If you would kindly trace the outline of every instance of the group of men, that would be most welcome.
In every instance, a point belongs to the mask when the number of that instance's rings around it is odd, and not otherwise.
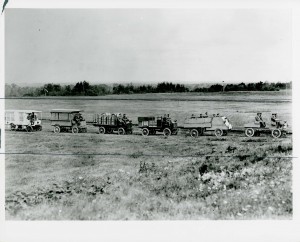
[[[206,111],[203,115],[202,112],[199,116],[199,118],[208,118],[209,117],[207,112]],[[212,114],[212,117],[220,117],[219,113],[215,114]],[[197,117],[193,114],[192,113],[191,118],[195,118]]]
[[[286,128],[287,124],[287,122],[286,121],[282,121],[278,119],[277,114],[278,113],[272,113],[271,120],[271,126],[279,128]],[[262,113],[258,112],[256,117],[255,118],[255,123],[261,124],[260,125],[261,128],[265,128],[266,127],[266,123],[264,122],[262,117]]]

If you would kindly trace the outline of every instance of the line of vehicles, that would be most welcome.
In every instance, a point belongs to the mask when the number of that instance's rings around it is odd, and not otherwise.
[[[177,121],[173,119],[167,114],[158,117],[150,116],[138,117],[138,126],[141,130],[143,136],[154,135],[162,132],[164,136],[177,135],[179,129],[187,129],[192,137],[202,136],[207,132],[212,132],[218,137],[227,135],[230,130],[232,130],[232,126],[228,118],[217,114],[210,115],[206,114],[198,116],[192,115],[184,120],[183,126],[178,126]],[[82,110],[74,109],[54,109],[50,111],[51,115],[50,122],[54,133],[66,132],[79,133],[83,133],[87,132],[87,125],[89,124],[98,128],[100,134],[109,134],[116,133],[120,135],[132,134],[133,130],[133,123],[125,114],[117,113],[106,113],[94,114],[91,122],[87,122],[84,117]],[[42,131],[42,112],[34,110],[6,110],[5,115],[5,123],[10,126],[10,130],[24,130],[28,132],[38,131]],[[262,118],[261,113],[258,113],[254,121],[244,125],[244,132],[247,137],[259,136],[262,133],[270,133],[275,138],[279,138],[285,136],[287,132],[287,122],[277,118],[277,114],[272,114],[271,121],[271,126],[267,126]]]

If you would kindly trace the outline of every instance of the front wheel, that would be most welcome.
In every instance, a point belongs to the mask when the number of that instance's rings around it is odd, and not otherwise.
[[[274,138],[278,138],[281,137],[281,131],[279,129],[276,129],[272,130],[272,135]]]
[[[169,128],[165,128],[163,131],[164,136],[170,136],[171,134],[171,130]]]
[[[194,137],[198,137],[199,134],[197,129],[192,129],[190,133],[191,136]]]
[[[99,134],[105,134],[105,128],[103,127],[99,127]]]
[[[245,131],[245,135],[248,137],[253,137],[255,133],[254,129],[252,128],[247,128]]]
[[[119,128],[118,130],[118,134],[121,135],[125,135],[126,132],[125,132],[124,128]]]
[[[142,131],[142,135],[144,136],[148,136],[149,134],[149,129],[145,128],[143,128]]]
[[[76,127],[72,127],[72,133],[74,133],[74,134],[79,132],[79,131],[78,127],[74,126]]]
[[[59,126],[54,126],[54,133],[60,133],[61,130]]]
[[[223,131],[220,129],[216,129],[214,133],[215,133],[215,136],[219,137],[223,135]]]

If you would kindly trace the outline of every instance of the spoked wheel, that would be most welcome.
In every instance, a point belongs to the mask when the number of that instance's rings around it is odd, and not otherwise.
[[[197,129],[192,129],[190,133],[191,136],[194,137],[198,137],[199,133]]]
[[[27,132],[33,132],[33,127],[31,126],[27,126],[26,129]]]
[[[223,135],[223,131],[220,129],[216,129],[214,133],[215,135],[215,136],[219,137]]]
[[[59,126],[54,126],[54,133],[60,133],[61,130]]]
[[[245,135],[248,137],[253,137],[255,133],[254,129],[252,128],[247,128],[245,131]]]
[[[79,128],[75,126],[73,127],[72,128],[72,133],[74,133],[74,134],[79,132]]]
[[[272,130],[272,135],[274,138],[278,138],[281,137],[281,131],[279,129],[276,129]]]
[[[118,130],[118,134],[121,135],[125,135],[125,133],[126,133],[124,128],[119,128]]]
[[[142,133],[143,136],[148,136],[149,134],[149,129],[145,128],[143,128]]]
[[[105,130],[106,131],[104,127],[99,127],[99,134],[105,134]]]
[[[170,136],[171,134],[171,130],[169,128],[165,128],[163,131],[164,136]]]

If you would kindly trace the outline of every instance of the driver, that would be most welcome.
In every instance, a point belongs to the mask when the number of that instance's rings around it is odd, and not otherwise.
[[[255,118],[255,123],[259,123],[261,128],[262,128],[266,127],[266,123],[263,121],[262,117],[262,113],[258,112],[256,117]]]

